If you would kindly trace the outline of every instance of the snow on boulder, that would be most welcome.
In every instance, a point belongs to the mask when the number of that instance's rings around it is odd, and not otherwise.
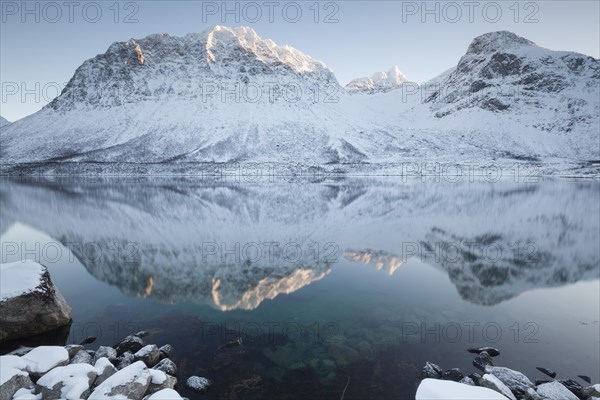
[[[536,388],[537,394],[540,395],[543,400],[577,400],[578,398],[562,384],[556,381],[551,382],[540,385]]]
[[[427,378],[423,380],[418,387],[415,399],[418,400],[455,400],[459,399],[464,400],[507,400],[507,398],[501,394],[490,389],[462,384],[452,381],[447,381]]]
[[[34,391],[31,389],[22,388],[17,391],[12,398],[12,400],[43,400],[41,392],[40,394],[34,394]]]
[[[40,376],[54,368],[60,366],[65,365],[69,363],[69,355],[67,350],[61,346],[40,346],[35,348],[21,358],[27,363],[27,371],[34,376]]]
[[[39,379],[36,384],[38,391],[42,394],[42,398],[47,400],[62,399],[66,400],[87,398],[90,391],[90,387],[96,378],[97,372],[96,368],[88,364],[72,364],[66,366],[54,368]]]
[[[52,281],[46,267],[33,261],[28,260],[19,262],[0,264],[0,342],[8,340],[40,334],[52,330],[69,323],[72,313],[71,309]]]
[[[146,365],[141,361],[137,361],[112,375],[96,388],[89,397],[88,400],[107,399],[120,399],[141,400],[146,392],[151,380],[151,375]]]
[[[17,368],[11,367],[4,367],[0,364],[0,400],[10,400],[19,389],[33,387],[33,384],[27,373]]]
[[[0,356],[0,368],[15,368],[21,370],[25,370],[27,366],[27,363],[22,359],[24,358],[14,355],[3,355],[5,356]]]
[[[144,400],[182,400],[182,398],[175,390],[171,389],[164,389],[162,390],[144,398]]]
[[[489,374],[485,374],[481,379],[480,377],[479,384],[483,387],[485,387],[496,391],[502,394],[506,397],[512,400],[516,400],[516,398],[511,391],[509,387],[502,382],[499,378],[493,375]]]
[[[519,392],[526,392],[528,388],[533,388],[534,386],[532,382],[525,375],[520,372],[505,367],[485,366],[485,373],[494,375],[496,377],[505,385],[512,391]]]

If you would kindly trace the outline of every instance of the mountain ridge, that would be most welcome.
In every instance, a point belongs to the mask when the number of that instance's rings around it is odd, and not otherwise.
[[[420,86],[407,82],[396,67],[390,74],[376,76],[380,81],[393,83],[393,89],[353,93],[343,88],[327,65],[288,46],[281,46],[248,28],[215,27],[209,30],[177,37],[162,33],[111,44],[106,52],[82,63],[59,97],[41,110],[1,130],[0,160],[5,164],[71,161],[76,163],[299,162],[310,164],[385,164],[424,159],[488,161],[500,158],[541,161],[559,158],[579,163],[600,159],[596,144],[600,137],[598,132],[600,61],[575,53],[550,51],[512,33],[501,31],[475,37],[454,70]]]

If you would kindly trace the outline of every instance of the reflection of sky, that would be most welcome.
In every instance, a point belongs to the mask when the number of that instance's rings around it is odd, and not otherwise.
[[[494,306],[481,306],[462,300],[446,273],[417,259],[410,259],[390,275],[369,265],[343,260],[336,264],[328,276],[293,293],[265,301],[255,311],[235,311],[223,313],[206,306],[187,303],[176,305],[163,305],[151,299],[127,297],[116,288],[92,278],[78,261],[70,262],[71,254],[64,246],[60,262],[48,264],[53,279],[74,310],[74,331],[93,321],[109,331],[116,320],[138,321],[176,312],[188,313],[200,316],[203,320],[232,325],[240,321],[262,324],[275,322],[283,324],[292,322],[305,326],[334,322],[341,333],[349,335],[357,329],[385,330],[380,326],[388,326],[405,333],[408,340],[421,340],[422,322],[428,330],[446,329],[450,337],[456,324],[461,327],[461,337],[458,344],[449,343],[442,332],[440,341],[434,340],[434,333],[424,334],[428,345],[438,348],[441,354],[450,348],[484,345],[492,345],[501,349],[500,365],[516,367],[532,377],[538,377],[535,366],[544,366],[556,370],[563,379],[585,373],[597,381],[599,376],[598,357],[600,353],[600,302],[600,280],[584,281],[556,288],[533,289]],[[38,241],[42,247],[53,239],[42,233],[17,222],[2,235],[2,242],[26,243],[29,249]],[[465,356],[464,360],[456,360],[456,366],[469,368],[470,357]],[[491,340],[496,331],[498,326],[503,332],[496,342]],[[468,323],[473,324],[474,341],[470,341]],[[98,341],[110,344],[113,338],[105,333],[105,338]],[[488,340],[484,339],[484,326],[488,326]],[[73,333],[76,338],[82,333]],[[411,331],[416,326],[418,331]]]

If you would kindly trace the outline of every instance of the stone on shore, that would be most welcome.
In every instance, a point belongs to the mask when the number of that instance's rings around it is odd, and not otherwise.
[[[577,396],[576,396],[563,385],[556,381],[551,382],[543,384],[537,387],[536,390],[537,394],[540,395],[543,400],[578,400]]]
[[[52,281],[46,267],[30,260],[11,263],[0,264],[0,342],[25,337],[36,335],[56,329],[69,323],[72,315],[72,310]]]
[[[117,372],[103,382],[103,383],[96,387],[87,400],[110,399],[142,400],[151,381],[151,375],[146,365],[142,361],[138,361]]]
[[[70,364],[70,365],[54,368],[39,379],[36,384],[37,391],[41,393],[43,399],[47,400],[68,399],[66,400],[87,398],[90,393],[90,387],[96,378],[97,374],[96,368],[88,364]]]

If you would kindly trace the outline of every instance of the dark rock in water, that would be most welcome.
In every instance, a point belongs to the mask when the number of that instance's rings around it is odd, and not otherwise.
[[[173,350],[173,348],[170,344],[166,344],[159,348],[160,356],[161,359],[168,358],[170,357]]]
[[[591,378],[589,376],[583,375],[578,375],[578,377],[589,384],[591,384]]]
[[[480,354],[482,352],[487,352],[489,356],[494,357],[498,356],[500,353],[498,349],[491,347],[483,347],[479,348],[471,348],[467,349],[468,352],[476,354]]]
[[[545,379],[536,379],[534,383],[536,385],[534,386],[538,386],[546,383],[552,382],[551,380]]]
[[[80,341],[80,345],[84,345],[93,343],[95,342],[97,338],[94,336],[88,336],[90,337],[86,337],[81,343]]]
[[[140,338],[143,338],[151,334],[147,331],[143,330],[134,334],[133,336],[136,336]]]
[[[171,360],[167,358],[166,358],[162,360],[153,368],[155,369],[163,372],[169,375],[175,376],[177,373],[177,367],[175,363]]]
[[[231,364],[237,361],[241,355],[245,353],[246,351],[242,344],[242,338],[240,337],[233,340],[222,345],[218,348],[214,357],[213,364],[214,368],[220,368]]]
[[[144,346],[144,342],[139,336],[129,335],[114,347],[117,351],[117,355],[121,355],[127,351],[134,353],[140,350]]]
[[[209,388],[212,384],[212,382],[208,379],[203,377],[193,376],[186,381],[186,385],[191,389],[201,393],[205,393]]]
[[[421,372],[421,379],[431,378],[434,379],[440,379],[442,376],[442,372],[441,368],[437,365],[433,363],[427,361]]]
[[[564,380],[560,380],[558,381],[576,396],[580,399],[586,399],[583,386],[571,379],[568,379]]]
[[[482,353],[477,354],[477,355],[473,361],[473,364],[475,367],[483,372],[485,372],[485,367],[488,366],[492,366],[494,365],[492,359],[489,354],[485,351],[480,352]]]
[[[219,346],[218,350],[221,350],[227,348],[234,348],[242,346],[242,338],[240,337],[237,338],[224,344],[220,346]]]
[[[461,371],[457,368],[452,368],[454,369],[447,370],[443,372],[442,377],[443,380],[448,380],[452,381],[459,382],[464,376]]]
[[[555,378],[557,374],[553,371],[542,367],[536,367],[536,369],[548,376],[552,378]]]
[[[476,385],[479,385],[479,381],[482,377],[482,375],[478,373],[472,373],[467,376],[469,377],[473,380]]]

